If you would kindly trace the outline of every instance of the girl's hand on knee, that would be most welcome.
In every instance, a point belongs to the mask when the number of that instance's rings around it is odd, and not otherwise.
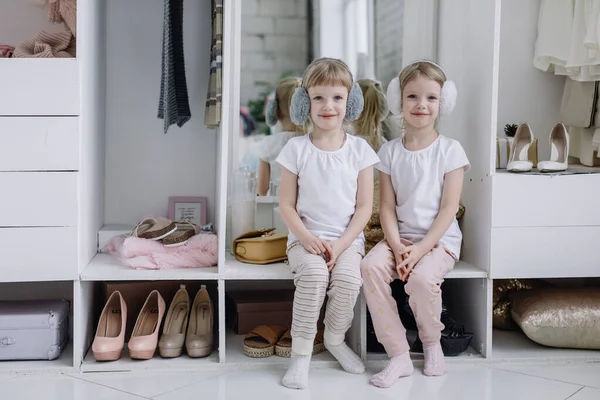
[[[340,240],[337,240],[327,243],[330,247],[330,250],[328,255],[327,266],[329,271],[331,271],[335,265],[336,261],[339,256],[345,249],[343,244]]]
[[[410,245],[412,246],[405,247],[401,253],[402,261],[398,264],[396,268],[398,275],[402,281],[406,282],[410,274],[414,268],[417,263],[421,260],[425,253],[422,248],[418,245]]]
[[[326,241],[315,236],[311,234],[299,239],[303,247],[309,252],[316,255],[322,254],[326,254],[330,251],[328,249],[329,245]]]

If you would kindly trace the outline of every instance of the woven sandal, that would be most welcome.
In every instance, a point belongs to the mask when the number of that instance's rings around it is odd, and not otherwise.
[[[292,347],[292,343],[291,330],[288,329],[281,338],[276,344],[275,349],[275,354],[280,357],[291,357]],[[313,350],[312,354],[314,355],[325,351],[324,342],[323,330],[318,330],[314,341]]]
[[[244,354],[249,357],[256,358],[262,358],[272,356],[275,351],[275,345],[285,331],[284,327],[273,325],[262,325],[256,327],[244,337]]]
[[[162,242],[165,247],[175,247],[183,245],[191,238],[196,235],[200,233],[201,229],[198,225],[185,221],[181,222],[176,220],[177,229],[170,234],[162,239]]]
[[[162,218],[156,219],[152,218],[148,218],[139,223],[131,232],[130,236],[153,240],[160,240],[172,233],[177,229],[177,224],[168,219]]]

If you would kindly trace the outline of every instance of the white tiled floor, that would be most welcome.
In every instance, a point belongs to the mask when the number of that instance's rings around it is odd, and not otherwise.
[[[369,385],[368,379],[376,370],[371,366],[363,376],[350,375],[337,368],[312,368],[310,376],[310,388],[303,391],[289,390],[279,384],[285,370],[285,366],[273,366],[256,369],[219,369],[190,372],[178,372],[158,373],[154,372],[136,373],[119,372],[64,375],[39,374],[27,375],[0,375],[0,400],[126,400],[143,399],[170,400],[205,399],[234,399],[327,399],[342,398],[346,399],[459,400],[600,400],[600,364],[579,364],[457,364],[449,365],[447,376],[434,378],[424,376],[417,367],[413,376],[401,380],[389,389],[379,389]]]

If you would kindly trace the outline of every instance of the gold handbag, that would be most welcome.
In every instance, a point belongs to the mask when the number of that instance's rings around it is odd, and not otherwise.
[[[234,239],[232,249],[236,259],[241,262],[255,264],[265,264],[283,261],[287,259],[286,248],[287,250],[287,234],[273,233],[276,228],[270,228],[247,232]]]

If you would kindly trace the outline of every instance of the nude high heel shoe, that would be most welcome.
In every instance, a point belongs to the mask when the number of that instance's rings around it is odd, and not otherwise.
[[[186,341],[186,349],[188,356],[193,358],[200,357],[206,357],[212,352],[213,338],[213,306],[205,285],[202,285],[195,298],[192,307]]]
[[[155,355],[158,339],[158,333],[165,310],[165,301],[157,290],[153,290],[148,296],[138,316],[130,339],[128,345],[130,357],[133,359],[150,359]]]
[[[558,123],[552,130],[549,139],[550,140],[551,154],[549,161],[541,161],[536,168],[542,172],[552,172],[565,171],[568,167],[568,161],[570,137],[566,128],[563,123]]]
[[[169,358],[178,357],[181,355],[184,344],[190,308],[190,302],[188,293],[184,285],[181,285],[174,297],[171,303],[165,318],[165,322],[163,326],[163,332],[158,345],[161,357]]]
[[[533,167],[533,163],[528,158],[528,151],[533,142],[534,136],[531,129],[527,123],[523,123],[518,128],[512,143],[508,162],[507,166],[507,170],[513,172],[529,172]]]
[[[100,316],[95,337],[92,346],[92,352],[96,361],[111,361],[118,360],[121,356],[124,345],[124,340],[127,316],[127,309],[126,304],[120,292],[115,290],[111,295],[107,301]]]

